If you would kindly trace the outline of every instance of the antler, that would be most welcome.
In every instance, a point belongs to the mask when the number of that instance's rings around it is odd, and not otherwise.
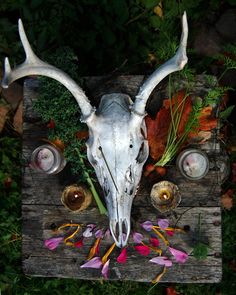
[[[5,69],[4,76],[2,80],[1,84],[3,88],[7,88],[12,82],[20,78],[30,75],[40,75],[49,77],[54,79],[58,81],[64,85],[72,94],[75,98],[80,106],[81,112],[84,118],[88,117],[94,110],[85,94],[81,88],[76,84],[74,80],[69,77],[66,73],[49,64],[44,62],[37,57],[34,53],[30,45],[25,33],[23,25],[21,19],[19,19],[18,24],[19,33],[21,41],[25,51],[26,57],[25,61],[14,69],[12,71],[8,58],[5,58]]]
[[[177,51],[174,57],[173,57],[158,68],[144,83],[141,87],[136,97],[135,102],[133,106],[133,111],[138,114],[142,116],[145,114],[145,107],[148,99],[151,93],[158,83],[168,75],[173,72],[182,70],[188,60],[186,53],[187,40],[188,34],[188,27],[186,13],[185,11],[182,18],[182,32],[179,49]]]

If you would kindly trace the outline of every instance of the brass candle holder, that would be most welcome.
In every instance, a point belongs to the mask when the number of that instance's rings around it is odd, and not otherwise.
[[[172,210],[178,206],[181,200],[181,196],[178,187],[174,183],[167,181],[162,181],[153,185],[150,196],[151,198],[151,202],[154,207],[162,213]]]
[[[72,184],[74,185],[67,186],[62,193],[61,200],[62,204],[68,209],[71,211],[75,212],[79,212],[86,209],[91,204],[92,200],[92,195],[89,189],[84,185],[80,185]]]

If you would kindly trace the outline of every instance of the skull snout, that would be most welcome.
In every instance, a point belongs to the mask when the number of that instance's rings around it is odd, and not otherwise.
[[[130,231],[130,218],[128,218],[124,218],[111,219],[110,222],[110,230],[114,240],[117,246],[121,248],[125,246],[126,246],[129,237]]]

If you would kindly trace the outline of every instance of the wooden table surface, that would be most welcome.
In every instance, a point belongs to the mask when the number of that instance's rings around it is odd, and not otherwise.
[[[53,236],[53,228],[68,222],[89,224],[94,222],[104,228],[108,228],[108,220],[106,216],[101,216],[94,204],[85,211],[79,214],[71,213],[62,205],[60,200],[61,194],[66,185],[74,183],[66,169],[56,175],[48,175],[36,172],[27,165],[23,166],[22,199],[23,236],[22,249],[22,258],[23,270],[25,274],[35,276],[79,278],[89,280],[101,279],[101,271],[94,269],[81,269],[80,265],[85,261],[90,248],[94,242],[95,238],[86,239],[83,248],[77,249],[62,244],[53,252],[44,247],[44,240]],[[219,146],[214,137],[210,142],[203,147],[209,155],[210,161],[210,171],[204,179],[195,182],[184,179],[176,169],[174,165],[169,168],[165,179],[176,183],[179,187],[183,199],[174,214],[169,212],[166,216],[174,226],[178,218],[178,227],[188,226],[190,230],[186,233],[177,233],[169,239],[172,246],[185,251],[191,255],[185,264],[178,264],[174,262],[160,282],[214,283],[220,281],[222,275],[221,242],[221,210],[219,204],[219,200],[221,189],[221,168],[224,163]],[[162,270],[161,266],[148,262],[151,258],[157,256],[153,251],[145,258],[134,250],[131,238],[129,242],[127,264],[117,264],[116,259],[120,252],[117,247],[111,256],[109,280],[128,280],[144,282],[149,282]],[[36,99],[39,83],[37,79],[29,79],[25,81],[24,94],[24,122],[23,145],[23,156],[25,160],[29,161],[31,153],[39,144],[39,138],[46,137],[46,128],[41,122],[39,117],[32,108],[32,101]],[[132,223],[136,230],[142,232],[138,223],[148,220],[156,221],[161,215],[151,206],[149,197],[152,184],[142,178],[141,184],[137,195],[134,200],[132,210]],[[102,78],[86,79],[86,84],[96,98],[110,88],[114,92],[121,91],[129,94],[133,97],[144,76],[121,76],[112,81],[108,80],[103,85],[104,89],[95,87]],[[199,214],[201,214],[203,238],[209,244],[209,252],[207,258],[200,261],[195,259],[191,254],[196,235]],[[112,243],[112,239],[101,241],[101,253],[104,254],[106,250]],[[144,241],[148,243],[149,236],[147,234]],[[201,81],[197,87],[202,88]]]

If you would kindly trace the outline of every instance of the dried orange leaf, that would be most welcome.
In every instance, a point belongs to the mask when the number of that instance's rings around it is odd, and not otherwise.
[[[233,206],[233,191],[232,189],[228,189],[227,192],[224,193],[221,197],[221,204],[223,208],[227,210],[231,210],[231,209]]]

